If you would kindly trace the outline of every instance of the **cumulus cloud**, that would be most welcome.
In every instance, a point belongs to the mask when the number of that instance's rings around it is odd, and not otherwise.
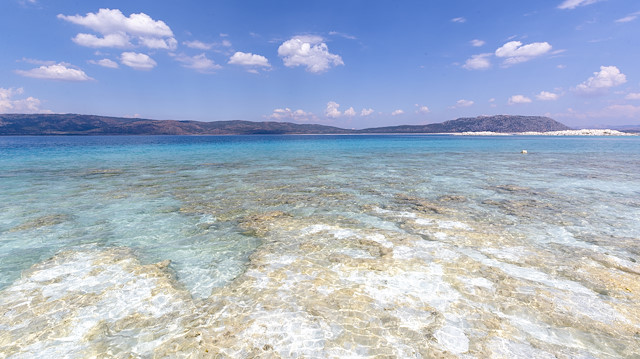
[[[457,18],[452,18],[451,21],[457,23],[464,23],[466,22],[466,18],[462,17],[455,17]]]
[[[120,59],[122,64],[133,68],[137,70],[149,70],[155,67],[157,64],[152,58],[147,55],[143,53],[127,52],[123,52]]]
[[[340,105],[334,101],[330,101],[329,103],[328,101],[325,111],[325,116],[331,118],[336,118],[341,116],[342,114],[338,109]]]
[[[559,9],[575,9],[576,7],[589,5],[597,2],[601,0],[565,0],[559,5],[558,6]]]
[[[350,108],[344,111],[343,115],[348,117],[352,117],[356,115],[356,113],[353,107],[350,107]]]
[[[90,47],[109,47],[122,48],[139,46],[156,49],[167,49],[172,50],[176,48],[177,44],[172,31],[163,21],[153,19],[145,13],[131,14],[127,17],[119,9],[99,9],[98,13],[88,13],[84,16],[78,15],[67,16],[59,13],[58,18],[90,29],[103,36],[101,37],[94,34],[79,33],[72,40],[79,45]]]
[[[278,50],[278,54],[283,60],[284,64],[288,67],[305,66],[307,71],[313,73],[320,73],[326,71],[333,66],[344,65],[342,58],[338,55],[330,53],[327,46],[322,37],[316,36],[297,36],[286,41],[279,46]]]
[[[425,114],[430,112],[430,109],[426,106],[422,106],[418,104],[415,104],[415,105],[417,108],[416,114],[417,113]]]
[[[396,109],[398,110],[394,110],[391,114],[393,116],[401,115],[404,114],[404,111],[400,109]]]
[[[116,62],[106,58],[105,59],[97,60],[89,60],[89,63],[105,67],[110,68],[118,68],[119,66]]]
[[[541,91],[536,97],[538,100],[545,101],[550,101],[557,100],[559,96],[558,94],[553,93],[545,91]]]
[[[606,92],[607,89],[613,87],[620,85],[626,82],[626,76],[620,72],[620,70],[615,66],[601,66],[599,72],[594,72],[594,76],[591,77],[584,82],[576,86],[575,90],[579,93],[588,95],[591,94],[600,94]]]
[[[364,117],[368,116],[374,113],[374,110],[372,108],[364,109],[364,107],[361,111],[360,115]]]
[[[238,65],[247,67],[252,68],[262,67],[263,68],[270,68],[271,66],[268,61],[266,57],[260,55],[249,53],[239,52],[235,52],[230,58],[228,62],[230,64]]]
[[[22,88],[0,88],[0,113],[31,113],[50,112],[40,109],[40,100],[33,97],[15,99],[14,97],[22,95],[24,92]]]
[[[470,44],[475,47],[480,47],[484,45],[485,43],[485,41],[477,39],[474,39],[470,41]]]
[[[15,72],[20,75],[27,77],[42,79],[46,79],[68,81],[87,81],[94,80],[90,77],[82,70],[65,63],[58,63],[51,65],[45,65],[29,70],[16,70]]]
[[[473,105],[474,103],[474,101],[462,99],[461,99],[457,101],[455,106],[452,107],[454,108],[469,107]]]
[[[465,64],[462,67],[468,70],[482,70],[490,68],[491,64],[489,58],[493,55],[490,53],[480,54],[474,55],[470,58],[466,60]]]
[[[630,93],[625,96],[625,99],[630,100],[640,100],[640,93]]]
[[[632,13],[622,18],[615,20],[615,22],[622,23],[624,23],[629,22],[635,20],[639,15],[640,17],[640,12],[634,12],[636,13]]]
[[[501,58],[505,58],[503,64],[507,66],[528,61],[534,58],[548,53],[553,47],[547,42],[537,42],[524,45],[519,41],[511,41],[506,43],[495,51],[495,55]]]
[[[198,55],[192,56],[188,56],[183,54],[177,55],[173,55],[177,61],[181,63],[183,67],[195,70],[202,73],[211,73],[215,70],[222,68],[221,66],[214,63],[214,61],[206,57],[204,53]]]
[[[516,104],[531,103],[532,101],[531,99],[522,95],[514,95],[509,98],[508,103],[510,105]]]

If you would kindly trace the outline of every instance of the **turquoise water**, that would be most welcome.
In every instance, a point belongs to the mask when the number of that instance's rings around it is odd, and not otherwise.
[[[640,356],[640,154],[640,137],[483,137],[387,136],[0,137],[0,313],[0,355],[18,358],[166,356],[280,357],[562,357],[607,358]]]

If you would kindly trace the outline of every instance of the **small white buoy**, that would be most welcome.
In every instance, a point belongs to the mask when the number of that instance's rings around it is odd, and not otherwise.
[[[528,152],[528,151],[523,149],[521,152],[523,154],[527,154]]]

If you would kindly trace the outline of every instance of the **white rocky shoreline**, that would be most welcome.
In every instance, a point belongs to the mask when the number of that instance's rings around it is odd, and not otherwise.
[[[472,132],[465,132],[453,133],[453,135],[466,136],[510,136],[515,135],[538,136],[636,136],[639,134],[633,133],[621,132],[621,131],[609,129],[580,129],[578,130],[565,130],[559,131],[537,132],[522,132],[506,133],[486,131]]]

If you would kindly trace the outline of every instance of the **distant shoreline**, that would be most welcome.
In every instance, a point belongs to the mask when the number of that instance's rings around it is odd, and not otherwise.
[[[478,132],[467,132],[453,133],[453,135],[464,136],[517,136],[515,135],[524,136],[637,136],[637,133],[630,133],[609,129],[580,129],[578,130],[565,130],[557,131],[537,132],[533,131],[508,133],[484,131]]]

